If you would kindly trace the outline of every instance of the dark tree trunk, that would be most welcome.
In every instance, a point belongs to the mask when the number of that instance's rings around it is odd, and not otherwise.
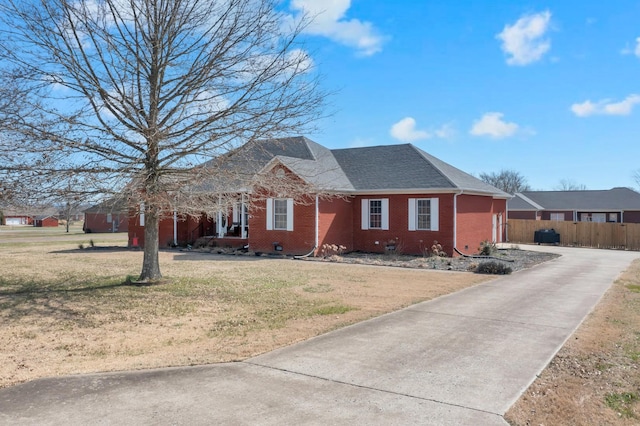
[[[151,208],[145,212],[145,230],[144,253],[142,271],[138,281],[148,282],[160,280],[162,277],[159,264],[159,215],[157,209]]]

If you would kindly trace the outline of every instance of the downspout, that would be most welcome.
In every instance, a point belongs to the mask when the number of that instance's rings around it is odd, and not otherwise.
[[[460,190],[460,192],[455,194],[454,193],[453,204],[453,248],[457,253],[462,254],[457,248],[457,197],[465,192],[463,191],[465,190]]]
[[[624,210],[621,210],[620,213],[620,223],[624,223]]]
[[[177,212],[178,211],[174,210],[173,215],[173,243],[174,247],[177,246]]]
[[[316,194],[315,203],[315,229],[314,246],[312,250],[308,253],[304,255],[298,256],[294,256],[294,259],[300,259],[309,257],[314,254],[318,247],[319,241],[319,198]]]

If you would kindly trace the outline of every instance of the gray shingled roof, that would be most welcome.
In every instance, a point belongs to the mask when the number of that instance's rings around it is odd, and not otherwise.
[[[640,210],[640,193],[627,188],[618,187],[608,190],[561,191],[525,191],[508,201],[508,210],[571,210],[594,211]],[[531,201],[535,204],[527,203],[527,199]],[[536,203],[541,208],[536,208]],[[524,200],[520,195],[525,196]]]
[[[405,190],[455,191],[460,190],[507,198],[511,196],[409,144],[331,150],[305,137],[293,137],[260,141],[242,147],[225,157],[221,170],[245,170],[247,175],[257,172],[274,161],[280,162],[309,183],[323,189],[349,193],[361,191],[386,191],[395,192]],[[234,186],[241,186],[236,182]]]
[[[357,191],[404,190],[464,190],[472,192],[485,193],[505,197],[511,197],[502,191],[438,159],[410,144],[331,150],[338,162]]]

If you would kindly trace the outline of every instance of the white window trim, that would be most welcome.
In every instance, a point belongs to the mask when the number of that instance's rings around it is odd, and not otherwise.
[[[294,231],[294,222],[293,218],[294,208],[293,210],[294,203],[292,198],[283,199],[278,197],[279,200],[286,200],[287,204],[287,224],[286,229],[276,229],[274,226],[274,202],[276,199],[272,198],[268,198],[266,204],[266,230],[270,231],[273,230],[279,230]]]
[[[439,231],[439,198],[408,198],[408,231]],[[430,200],[430,215],[431,213],[430,222],[430,229],[417,229],[417,200]]]
[[[566,214],[563,212],[551,212],[550,215],[550,220],[555,221],[565,221],[566,219]]]
[[[364,230],[372,229],[389,230],[389,198],[377,198],[375,199],[361,199],[361,229]],[[381,228],[370,228],[370,201],[381,201]]]

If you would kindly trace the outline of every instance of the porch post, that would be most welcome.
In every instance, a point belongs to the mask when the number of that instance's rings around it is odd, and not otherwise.
[[[240,218],[241,234],[241,238],[245,239],[247,238],[246,223],[245,213],[246,209],[245,202],[245,198],[244,193],[241,194],[240,213]]]

